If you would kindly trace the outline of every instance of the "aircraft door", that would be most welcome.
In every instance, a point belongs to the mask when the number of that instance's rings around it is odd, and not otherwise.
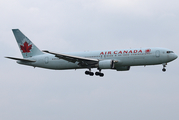
[[[155,53],[156,57],[160,57],[160,51],[158,49]]]
[[[49,60],[49,58],[47,57],[45,57],[45,64],[48,64]]]

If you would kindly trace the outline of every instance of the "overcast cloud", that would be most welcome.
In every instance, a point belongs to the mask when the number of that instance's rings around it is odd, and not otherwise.
[[[3,120],[58,120],[123,120],[179,120],[179,83],[178,72],[179,64],[178,59],[168,64],[166,73],[162,73],[162,65],[152,66],[147,66],[131,67],[131,70],[126,72],[119,72],[111,70],[104,70],[105,76],[102,78],[94,76],[92,77],[84,75],[84,70],[76,70],[56,71],[19,65],[14,61],[3,58],[7,56],[22,57],[14,37],[11,30],[17,28],[19,29],[42,50],[48,50],[56,52],[91,51],[96,50],[123,49],[142,47],[160,47],[169,48],[179,55],[179,21],[179,0],[84,0],[7,0],[1,0],[0,3],[0,62],[0,119]],[[91,71],[96,71],[96,68]]]

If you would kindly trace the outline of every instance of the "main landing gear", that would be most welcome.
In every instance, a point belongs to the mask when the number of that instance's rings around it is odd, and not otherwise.
[[[98,76],[103,77],[104,75],[104,73],[99,72],[95,72],[95,75]]]
[[[85,71],[85,74],[88,75],[93,76],[95,74],[93,72],[89,71]]]
[[[97,69],[99,70],[99,72],[95,72],[95,75],[98,76],[103,77],[104,75],[104,73],[101,73],[101,69]],[[90,68],[89,71],[85,71],[85,74],[88,75],[93,76],[94,75],[93,71],[92,73]]]
[[[163,63],[163,67],[162,71],[165,72],[166,70],[166,68],[165,68],[167,64],[168,63]]]

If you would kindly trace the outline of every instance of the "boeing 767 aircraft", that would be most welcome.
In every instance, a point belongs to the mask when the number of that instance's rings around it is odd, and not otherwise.
[[[142,48],[130,49],[108,50],[101,51],[85,52],[61,53],[57,53],[48,51],[47,50],[43,51],[43,52],[36,47],[19,29],[12,29],[13,32],[19,47],[23,57],[24,58],[6,57],[7,58],[17,60],[17,63],[21,64],[35,67],[39,67],[49,69],[59,70],[74,69],[90,69],[84,72],[86,73],[84,74],[92,76],[94,75],[93,71],[92,73],[91,70],[93,68],[97,68],[98,72],[94,72],[98,76],[102,77],[105,75],[100,71],[103,69],[110,69],[120,71],[129,71],[131,66],[136,66],[157,65],[162,63],[163,67],[162,71],[166,71],[165,66],[166,68],[167,63],[172,61],[176,59],[178,56],[172,51],[168,49],[162,48]]]

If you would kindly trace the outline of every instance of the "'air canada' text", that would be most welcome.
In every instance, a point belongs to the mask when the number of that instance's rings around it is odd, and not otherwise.
[[[117,54],[123,54],[136,53],[143,53],[143,51],[141,50],[124,50],[122,51],[111,51],[101,52],[100,55],[104,55]],[[148,49],[144,51],[146,52],[144,53],[148,53],[152,50]]]

